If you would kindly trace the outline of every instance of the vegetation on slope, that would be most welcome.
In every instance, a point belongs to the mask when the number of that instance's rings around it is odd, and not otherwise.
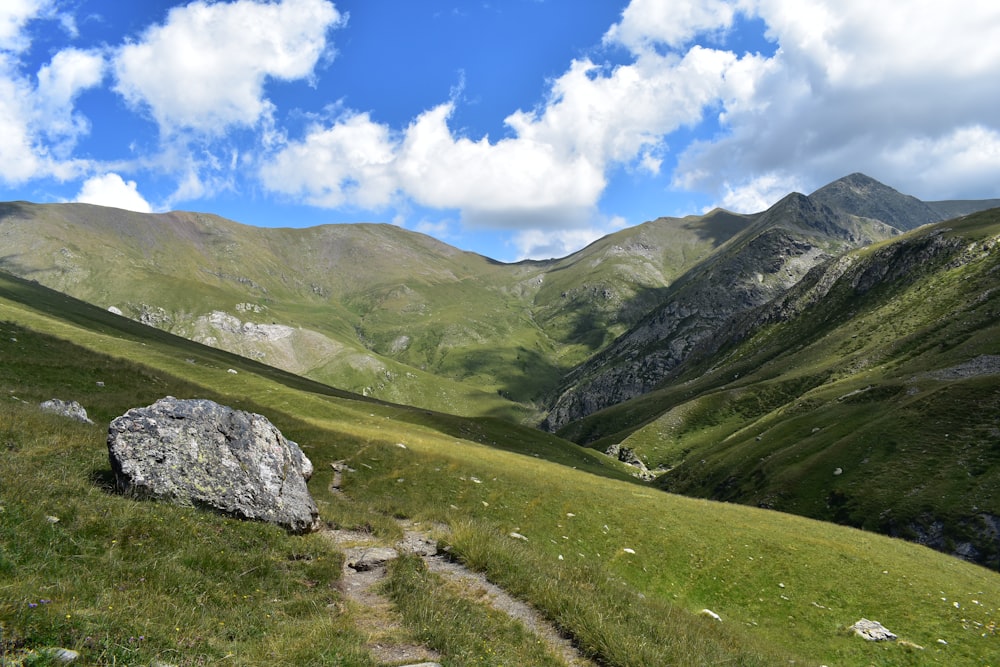
[[[179,212],[153,216],[81,204],[52,205],[0,204],[0,232],[11,252],[0,259],[1,268],[154,326],[355,392],[398,402],[465,415],[498,415],[517,422],[536,420],[540,402],[565,372],[610,342],[656,304],[663,286],[732,235],[747,218],[718,211],[702,218],[662,219],[611,235],[562,260],[502,264],[390,225],[334,225],[303,229],[255,229],[211,215]]]
[[[686,494],[764,506],[914,539],[997,568],[1000,564],[995,523],[1000,514],[1000,298],[996,288],[999,264],[1000,212],[993,210],[910,233],[896,241],[862,250],[815,272],[787,296],[735,322],[660,391],[596,415],[565,430],[562,435],[602,448],[615,441],[634,448],[649,466],[666,468],[657,485]]]
[[[337,589],[340,555],[319,535],[292,538],[275,528],[168,505],[135,501],[107,492],[109,476],[103,424],[114,415],[165,394],[204,396],[263,413],[303,447],[317,468],[310,485],[326,523],[393,534],[396,516],[441,523],[453,554],[538,607],[600,661],[608,665],[787,664],[980,664],[996,657],[999,575],[905,542],[773,512],[672,496],[636,483],[597,455],[546,435],[492,421],[459,419],[348,396],[245,360],[152,331],[148,339],[121,325],[123,320],[20,281],[8,281],[0,300],[0,428],[6,453],[0,461],[0,620],[5,660],[27,650],[57,645],[80,650],[84,664],[167,662],[182,665],[230,660],[240,664],[372,664],[354,614]],[[441,659],[443,664],[531,664],[533,657],[516,633],[494,635],[500,646],[461,642]],[[868,644],[842,630],[862,616],[877,619],[923,650],[900,644]],[[37,402],[54,396],[81,401],[100,425],[77,424],[37,411]],[[341,483],[346,499],[329,491],[332,462],[342,460],[353,468]],[[450,617],[458,634],[481,625],[484,612],[474,607],[467,615]],[[697,615],[705,607],[722,616],[722,622]],[[424,573],[403,570],[397,577],[423,579]],[[423,638],[419,616],[409,631]]]

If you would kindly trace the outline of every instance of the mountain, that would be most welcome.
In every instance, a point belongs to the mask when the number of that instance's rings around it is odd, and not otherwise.
[[[955,442],[993,442],[994,346],[989,262],[996,234],[989,213],[926,225],[927,217],[985,208],[995,201],[923,203],[856,173],[806,196],[793,192],[766,211],[744,215],[718,210],[700,216],[658,219],[608,236],[565,258],[502,264],[390,225],[257,229],[210,215],[184,212],[147,215],[78,204],[38,205],[19,202],[0,206],[1,267],[142,323],[360,395],[450,414],[500,418],[509,423],[538,424],[582,446],[629,451],[659,476],[658,486],[689,495],[760,505],[908,537],[995,567],[1000,509],[990,488],[996,469],[991,448],[952,451]],[[890,482],[897,458],[908,461],[908,474],[937,475],[949,482],[908,488]],[[844,450],[863,464],[835,463],[836,476],[813,464]],[[924,445],[916,453],[899,441],[898,433]],[[910,377],[945,383],[926,389]],[[814,396],[833,411],[812,410]],[[944,426],[925,429],[923,414]],[[885,375],[899,366],[911,375]],[[891,308],[873,298],[889,294]],[[850,425],[850,433],[823,425]]]
[[[860,173],[854,173],[827,185],[814,192],[809,196],[812,200],[851,215],[880,221],[903,231],[910,230],[922,225],[941,221],[946,217],[930,205],[914,197],[900,193],[894,189]]]
[[[806,196],[793,192],[766,211],[752,217],[752,222],[666,289],[661,304],[615,342],[567,374],[548,402],[551,407],[541,427],[554,431],[599,410],[651,391],[695,348],[736,315],[774,299],[799,282],[810,269],[845,252],[891,238],[898,233],[943,219],[931,206],[860,174],[851,174]],[[993,201],[964,202],[965,210],[983,210]]]
[[[40,205],[20,202],[0,205],[1,268],[156,327],[365,395],[463,414],[501,414],[518,421],[533,419],[539,400],[554,387],[563,373],[612,341],[659,302],[664,287],[728,239],[746,220],[726,213],[680,219],[664,218],[615,233],[568,257],[551,261],[502,264],[391,225],[333,225],[303,229],[250,227],[212,215],[184,212],[150,215],[80,204]]]
[[[793,193],[756,217],[736,235],[667,288],[661,304],[623,336],[568,375],[542,427],[552,431],[591,413],[650,391],[704,339],[734,315],[772,300],[797,283],[812,267],[843,252],[891,237],[898,230],[885,224],[846,214],[809,197]]]
[[[662,471],[655,484],[672,492],[762,506],[907,538],[1000,569],[1000,290],[1000,208],[918,229],[884,243],[852,251],[818,265],[783,295],[732,317],[702,339],[653,391],[567,426],[559,434],[602,450],[612,442],[631,449],[647,466]]]
[[[901,540],[778,512],[663,493],[633,479],[619,462],[551,435],[491,418],[464,418],[365,398],[123,318],[27,280],[0,272],[0,576],[4,589],[0,651],[6,664],[52,664],[75,653],[80,664],[382,665],[428,659],[455,665],[563,665],[570,661],[551,650],[539,629],[552,625],[586,659],[607,667],[678,665],[981,665],[995,662],[1000,574]],[[323,519],[320,533],[295,537],[272,525],[238,520],[203,509],[150,501],[117,492],[106,446],[109,420],[165,396],[204,398],[263,415],[300,446],[315,468],[309,487]],[[403,555],[385,568],[384,584],[357,594],[359,578],[345,567],[359,548],[417,542],[445,546],[447,559]],[[42,411],[38,403],[54,397],[80,402],[96,424],[86,424]],[[851,635],[849,627],[861,618],[874,619],[899,636],[899,641],[872,643]],[[501,591],[535,608],[543,621],[522,622],[490,603]],[[937,485],[939,470],[911,468],[912,459],[903,458],[897,478]],[[974,259],[949,288],[975,280]],[[840,479],[859,474],[863,466],[845,465]],[[831,415],[823,428],[848,430]],[[747,386],[742,409],[749,409],[755,389]],[[946,265],[963,255],[936,254]]]
[[[992,208],[1000,207],[1000,199],[977,200],[923,201],[909,195],[904,194],[861,173],[854,173],[833,182],[812,193],[810,198],[836,209],[854,215],[877,220],[905,231],[926,224],[942,221]]]

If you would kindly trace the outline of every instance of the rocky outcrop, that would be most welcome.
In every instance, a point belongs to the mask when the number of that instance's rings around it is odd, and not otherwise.
[[[1000,569],[1000,516],[987,512],[980,512],[973,515],[957,518],[946,519],[925,513],[912,520],[904,522],[889,521],[884,527],[886,533],[894,537],[900,537],[948,554],[994,569]]]
[[[78,421],[89,424],[95,423],[89,418],[85,409],[76,401],[66,401],[54,398],[43,402],[39,406],[43,411],[50,412]]]
[[[870,619],[862,618],[849,628],[856,635],[868,641],[893,641],[897,639],[897,635],[888,630],[878,622],[869,620]]]
[[[780,296],[761,306],[736,315],[693,350],[690,358],[695,359],[711,354],[722,348],[742,341],[764,326],[789,320],[809,309],[826,302],[830,308],[844,300],[859,296],[887,283],[915,280],[927,268],[943,261],[955,265],[972,261],[991,251],[994,245],[989,242],[978,242],[963,248],[964,240],[946,236],[938,229],[903,242],[889,244],[862,256],[856,253],[847,254],[814,267],[800,282]],[[840,290],[841,299],[828,298],[835,290]]]
[[[274,523],[294,533],[308,532],[318,529],[318,510],[305,484],[312,473],[312,465],[296,443],[288,440],[263,416],[233,409],[203,399],[185,400],[167,397],[147,407],[132,409],[110,423],[108,438],[109,459],[120,490],[142,497],[151,497],[181,504],[203,506],[240,518]]]
[[[635,453],[631,448],[625,447],[619,443],[609,446],[605,453],[606,455],[626,464],[636,468],[635,476],[646,481],[650,481],[655,478],[655,474],[650,471],[645,464]]]
[[[835,289],[856,297],[886,284],[915,279],[926,268],[942,261],[956,267],[979,259],[993,251],[1000,241],[992,238],[973,242],[949,234],[941,225],[903,242],[887,244],[863,255],[830,253],[823,250],[846,250],[870,244],[874,239],[863,236],[856,218],[837,213],[809,198],[793,194],[765,213],[774,226],[738,248],[734,248],[678,282],[668,295],[668,301],[606,350],[567,376],[563,391],[541,426],[550,431],[604,408],[654,390],[683,365],[745,339],[761,327],[789,319],[823,301]],[[760,267],[754,277],[753,266]],[[811,225],[814,232],[804,233]]]
[[[872,242],[852,217],[830,209],[800,194],[790,195],[763,214],[751,227],[732,239],[712,257],[676,281],[666,293],[664,303],[604,351],[568,374],[541,428],[554,431],[572,421],[656,389],[668,374],[706,341],[714,337],[733,317],[752,310],[787,292],[814,268],[840,252]]]

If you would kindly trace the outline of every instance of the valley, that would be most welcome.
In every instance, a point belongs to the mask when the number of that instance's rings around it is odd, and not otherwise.
[[[361,530],[391,543],[402,519],[446,527],[437,537],[456,559],[535,607],[589,659],[614,665],[701,664],[979,664],[994,658],[1000,593],[1000,211],[996,202],[921,202],[856,173],[808,195],[790,194],[765,212],[663,218],[617,232],[566,258],[503,264],[389,225],[256,229],[203,213],[140,214],[85,205],[0,204],[0,343],[3,434],[8,452],[0,480],[3,651],[48,644],[85,646],[96,665],[176,654],[170,665],[239,654],[243,664],[267,664],[270,655],[300,656],[303,664],[376,664],[356,622],[364,616],[338,590],[343,555],[330,545],[215,516],[119,497],[102,490],[105,424],[124,410],[169,395],[206,397],[267,415],[312,457],[318,473],[310,486],[329,529]],[[447,664],[494,664],[470,644],[456,648],[411,620],[392,631],[398,640],[431,645]],[[84,404],[97,426],[63,424],[32,407],[55,396]],[[861,617],[877,618],[906,641],[871,645],[844,630]],[[614,445],[629,449],[656,477],[648,484],[605,450]],[[395,580],[424,591],[433,576],[405,558]],[[245,602],[254,620],[242,622],[225,609],[234,595]],[[166,601],[184,611],[182,628],[153,608]],[[505,660],[528,661],[515,639],[504,639]],[[332,462],[352,467],[334,494]],[[24,601],[42,596],[58,604],[38,613]],[[198,528],[186,535],[169,529],[180,521]],[[85,579],[94,569],[106,572],[93,588]],[[211,554],[214,535],[228,555]],[[48,514],[60,522],[37,532]]]

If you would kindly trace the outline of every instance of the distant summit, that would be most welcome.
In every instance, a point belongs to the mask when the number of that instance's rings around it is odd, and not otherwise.
[[[912,196],[903,194],[892,188],[862,173],[853,173],[824,186],[810,195],[810,199],[834,209],[853,215],[878,220],[903,231],[907,231],[929,223],[941,221],[945,217],[926,203]]]

